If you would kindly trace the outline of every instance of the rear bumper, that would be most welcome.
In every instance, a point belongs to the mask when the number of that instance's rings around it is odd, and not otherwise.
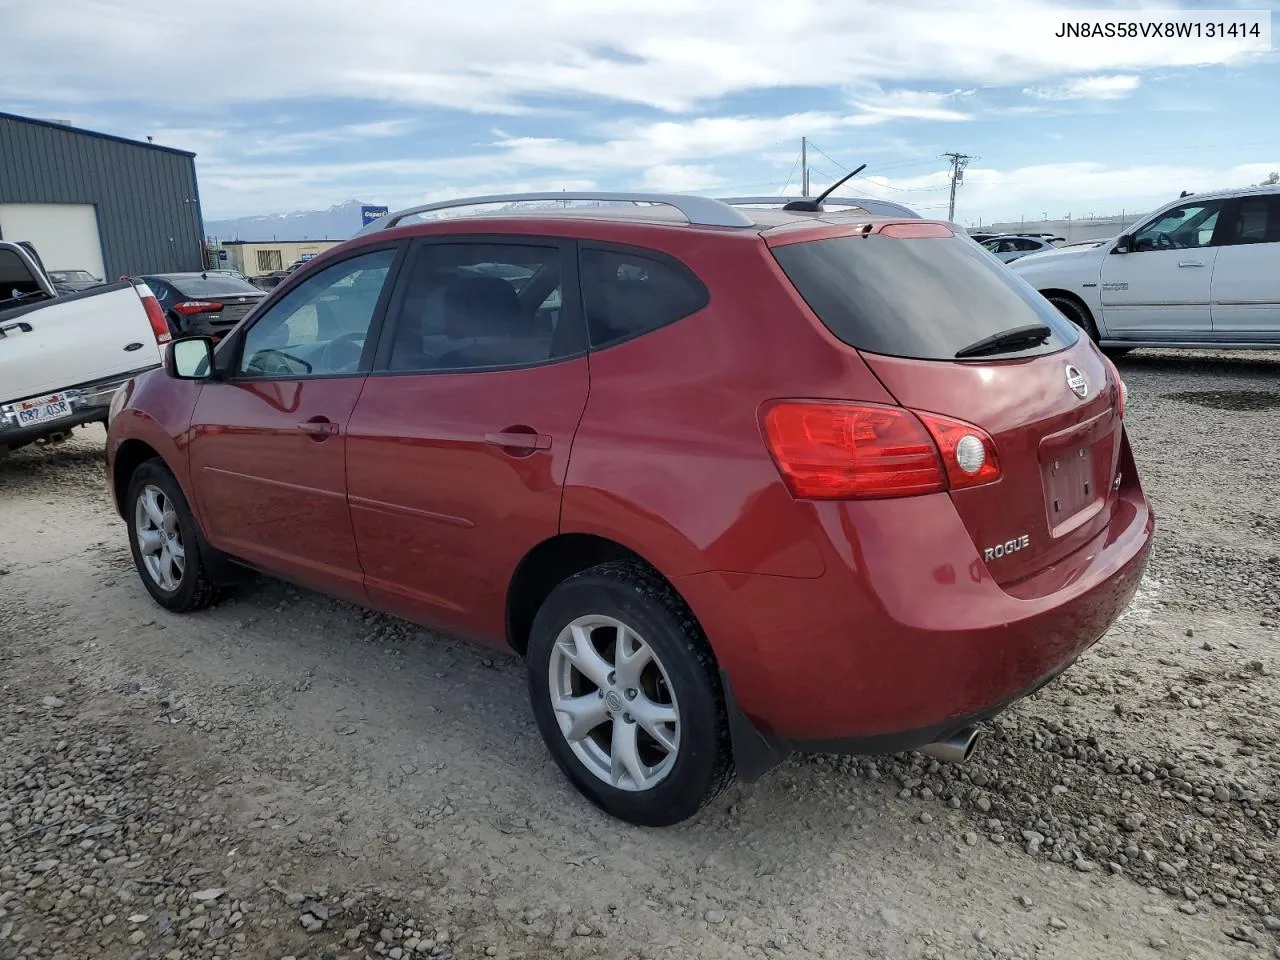
[[[941,739],[975,722],[989,718],[1058,675],[1104,634],[1131,600],[1145,568],[1155,525],[1126,445],[1122,459],[1124,481],[1113,504],[1110,524],[1089,544],[1028,580],[1002,587],[991,576],[946,494],[897,500],[820,504],[813,506],[825,535],[826,574],[815,579],[707,572],[676,579],[676,584],[707,632],[719,660],[732,708],[740,712],[738,732],[768,751],[898,752]]]
[[[9,405],[29,398],[19,398],[0,404],[0,447],[20,447],[42,438],[64,433],[77,426],[95,422],[106,422],[111,401],[117,390],[131,379],[157,367],[153,365],[119,375],[49,392],[67,394],[72,416],[29,426],[17,426],[16,415],[9,411]]]

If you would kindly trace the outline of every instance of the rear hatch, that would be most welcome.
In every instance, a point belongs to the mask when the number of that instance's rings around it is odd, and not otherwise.
[[[906,408],[962,420],[979,428],[992,438],[1001,473],[995,481],[949,493],[992,577],[1006,585],[1041,572],[1089,542],[1110,522],[1120,452],[1122,407],[1118,381],[1100,353],[1038,293],[978,245],[940,226],[916,223],[896,231],[891,224],[853,235],[776,243],[771,252],[812,310],[834,336],[856,349],[893,397]]]

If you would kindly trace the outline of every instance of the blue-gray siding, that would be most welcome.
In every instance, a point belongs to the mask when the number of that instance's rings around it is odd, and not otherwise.
[[[126,275],[202,269],[202,224],[193,154],[0,113],[0,203],[72,203],[95,204],[107,280]]]

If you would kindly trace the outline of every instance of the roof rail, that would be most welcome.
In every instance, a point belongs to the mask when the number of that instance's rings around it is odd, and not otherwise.
[[[390,213],[366,225],[357,235],[393,228],[408,216],[457,208],[504,203],[517,203],[555,201],[600,201],[660,205],[675,208],[694,226],[751,227],[755,222],[729,204],[707,197],[679,194],[577,191],[569,192],[554,191],[481,196],[433,202]]]
[[[858,206],[873,215],[906,217],[920,219],[920,215],[909,208],[893,202],[869,198],[834,196],[826,198],[823,202],[828,205],[845,205]],[[747,205],[774,205],[781,206],[801,198],[793,196],[787,197],[745,197],[721,198],[721,202],[732,206]]]

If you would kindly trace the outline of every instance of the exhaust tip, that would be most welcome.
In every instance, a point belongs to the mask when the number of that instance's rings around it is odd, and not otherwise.
[[[979,738],[979,731],[973,727],[967,727],[946,740],[928,744],[918,748],[917,752],[943,762],[961,764],[968,761],[976,748]]]

